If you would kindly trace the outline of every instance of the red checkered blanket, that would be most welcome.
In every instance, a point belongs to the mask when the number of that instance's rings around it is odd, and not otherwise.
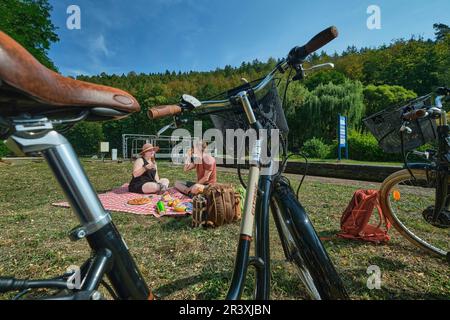
[[[126,184],[121,187],[102,194],[98,195],[101,202],[106,210],[110,211],[132,213],[142,215],[153,215],[157,217],[164,216],[184,216],[192,212],[177,212],[175,211],[167,205],[167,201],[165,201],[166,213],[161,215],[156,211],[156,205],[158,201],[163,200],[161,195],[145,195],[128,192],[128,184]],[[178,199],[182,202],[192,202],[192,199],[184,195],[174,188],[171,188],[167,191],[173,199]],[[144,197],[150,198],[151,202],[143,205],[129,205],[127,202],[132,199],[137,198],[141,198]],[[60,202],[54,203],[51,205],[62,207],[70,207],[69,202]]]

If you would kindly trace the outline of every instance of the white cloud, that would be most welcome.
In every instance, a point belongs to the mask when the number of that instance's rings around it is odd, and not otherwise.
[[[91,43],[91,47],[90,45],[93,54],[97,55],[100,53],[107,57],[109,57],[111,54],[110,50],[107,48],[105,38],[103,34],[100,35],[92,40]]]

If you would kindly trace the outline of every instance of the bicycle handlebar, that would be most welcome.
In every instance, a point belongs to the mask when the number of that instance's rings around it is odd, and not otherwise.
[[[338,29],[334,26],[332,26],[322,31],[312,38],[306,45],[299,47],[295,47],[289,52],[288,59],[290,65],[294,65],[300,63],[310,54],[316,51],[334,39],[338,36]]]
[[[158,106],[150,108],[148,110],[147,114],[150,119],[157,119],[168,116],[173,116],[178,114],[182,112],[182,108],[178,105],[161,105],[163,106]]]
[[[252,89],[255,93],[266,87],[278,71],[284,72],[289,66],[293,67],[302,63],[307,56],[325,45],[334,39],[338,36],[338,31],[336,27],[332,26],[322,31],[312,38],[306,45],[299,47],[294,47],[289,53],[287,58],[282,61],[257,85]],[[167,116],[173,116],[179,114],[185,109],[190,109],[182,104],[178,105],[170,105],[158,106],[150,108],[147,113],[150,119],[158,119]],[[230,99],[223,99],[225,100],[202,101],[201,106],[194,109],[215,108],[221,108],[229,104]]]

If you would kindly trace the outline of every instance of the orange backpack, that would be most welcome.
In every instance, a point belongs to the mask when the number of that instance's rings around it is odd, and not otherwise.
[[[352,199],[341,217],[341,233],[338,234],[339,237],[350,239],[357,239],[377,243],[381,243],[389,241],[391,236],[387,235],[391,225],[382,212],[379,202],[379,191],[375,190],[357,190],[354,194]],[[369,224],[374,208],[376,208],[378,212],[380,221],[377,226]],[[385,228],[380,227],[384,223]]]

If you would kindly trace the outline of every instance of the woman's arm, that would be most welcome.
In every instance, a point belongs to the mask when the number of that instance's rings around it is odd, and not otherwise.
[[[133,169],[133,177],[137,178],[138,177],[144,174],[147,170],[144,166],[144,164],[143,160],[140,158],[134,162]]]
[[[212,171],[207,170],[206,172],[205,170],[203,177],[198,181],[196,182],[199,184],[206,184],[206,181],[207,183],[212,173]]]
[[[195,168],[195,164],[191,162],[192,151],[190,150],[187,154],[185,158],[184,165],[184,172],[190,171],[191,170]]]
[[[160,181],[158,169],[156,162],[155,161],[155,166],[156,172],[155,177],[155,181],[158,182]]]

